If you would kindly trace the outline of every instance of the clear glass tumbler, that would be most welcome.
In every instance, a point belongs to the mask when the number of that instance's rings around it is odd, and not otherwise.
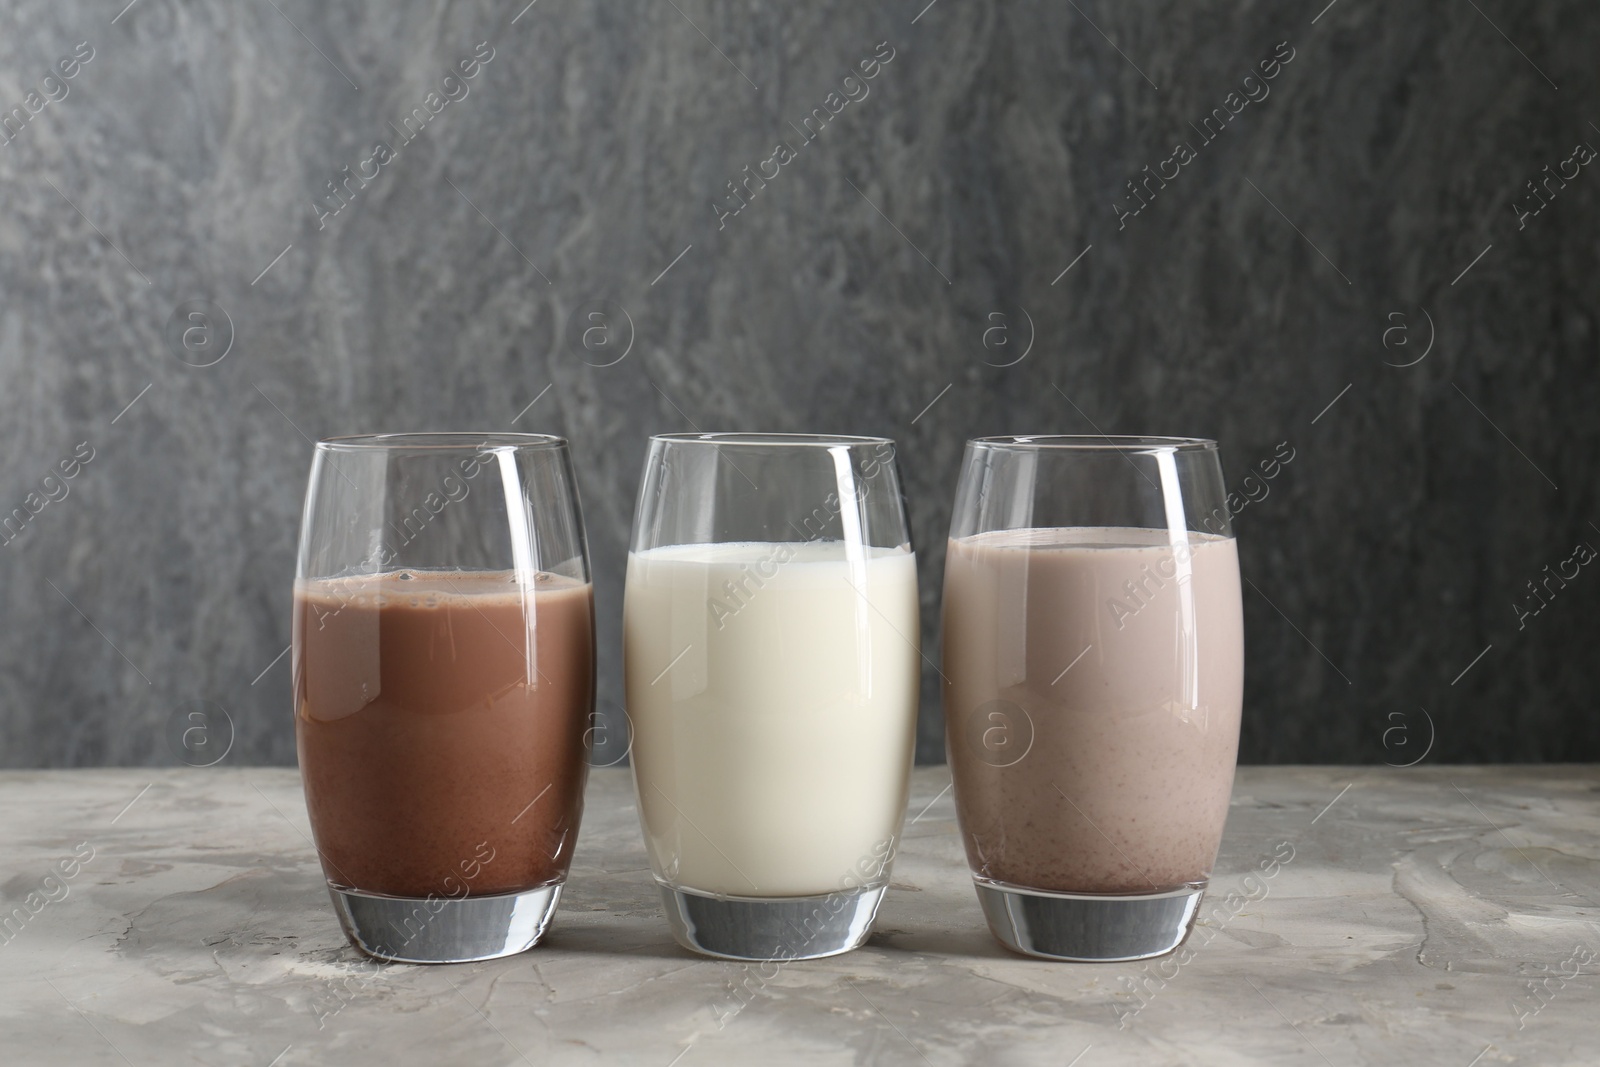
[[[305,506],[294,595],[293,676],[298,757],[316,845],[336,911],[349,940],[372,957],[411,962],[454,962],[494,958],[526,950],[541,938],[559,899],[579,825],[587,766],[584,738],[594,706],[593,605],[586,545],[567,446],[561,438],[527,434],[429,434],[336,437],[316,445]]]
[[[734,959],[804,959],[846,952],[865,940],[884,894],[907,800],[919,687],[917,577],[891,441],[875,438],[766,434],[676,434],[653,437],[644,471],[628,563],[624,611],[626,698],[633,731],[632,765],[649,858],[675,938],[693,951]]]
[[[1045,958],[1093,961],[1135,960],[1175,950],[1190,930],[1220,844],[1235,768],[1242,696],[1243,646],[1239,567],[1215,442],[1180,437],[984,437],[967,443],[948,544],[943,605],[944,706],[955,802],[978,897],[994,936],[1013,950]]]

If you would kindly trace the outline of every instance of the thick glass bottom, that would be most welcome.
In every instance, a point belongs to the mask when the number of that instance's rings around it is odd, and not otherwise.
[[[866,940],[887,887],[865,888],[797,898],[757,898],[713,895],[661,885],[663,905],[675,939],[688,950],[734,960],[799,960],[826,957],[854,950]]]
[[[486,960],[517,954],[534,946],[546,931],[563,886],[556,884],[520,892],[481,896],[412,898],[366,893],[334,886],[329,886],[336,913],[348,938],[361,951],[380,960],[414,963],[453,963]]]
[[[975,880],[976,892],[992,933],[1008,948],[1027,955],[1056,960],[1087,962],[1120,962],[1146,959],[1170,953],[1183,942],[1194,922],[1206,883],[1199,882],[1161,893],[1120,895],[1057,893]]]

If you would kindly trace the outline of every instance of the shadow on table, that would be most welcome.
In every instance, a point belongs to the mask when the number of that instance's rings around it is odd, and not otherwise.
[[[1007,951],[980,921],[970,925],[964,924],[956,929],[945,927],[901,925],[877,928],[863,948],[892,952],[951,957],[1026,961],[1031,958]]]
[[[642,930],[637,922],[562,924],[558,919],[538,945],[529,951],[535,955],[545,950],[634,958],[689,961],[711,959],[682,948],[673,939],[667,927],[665,919],[661,919],[659,932]]]

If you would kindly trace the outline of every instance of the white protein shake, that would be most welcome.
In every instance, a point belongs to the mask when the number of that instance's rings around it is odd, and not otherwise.
[[[633,731],[632,760],[647,847],[655,876],[676,887],[743,897],[806,897],[873,882],[899,833],[906,802],[918,699],[919,622],[915,556],[909,550],[816,542],[740,542],[668,546],[629,554],[624,609],[624,647],[628,711]]]

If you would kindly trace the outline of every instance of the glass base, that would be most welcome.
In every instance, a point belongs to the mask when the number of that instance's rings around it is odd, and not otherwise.
[[[974,881],[977,894],[991,931],[1005,946],[1017,952],[1047,959],[1084,962],[1127,962],[1160,956],[1175,950],[1187,936],[1197,914],[1205,883],[1195,883],[1162,893],[1120,895],[1059,893]]]
[[[817,959],[854,950],[867,939],[887,886],[840,891],[816,896],[789,898],[756,898],[712,895],[661,885],[663,905],[675,939],[687,949],[719,958],[756,961]]]
[[[563,887],[557,884],[520,892],[481,896],[412,898],[366,893],[329,885],[330,895],[346,936],[361,951],[380,960],[411,963],[452,963],[488,960],[516,954],[533,947],[546,931]]]

